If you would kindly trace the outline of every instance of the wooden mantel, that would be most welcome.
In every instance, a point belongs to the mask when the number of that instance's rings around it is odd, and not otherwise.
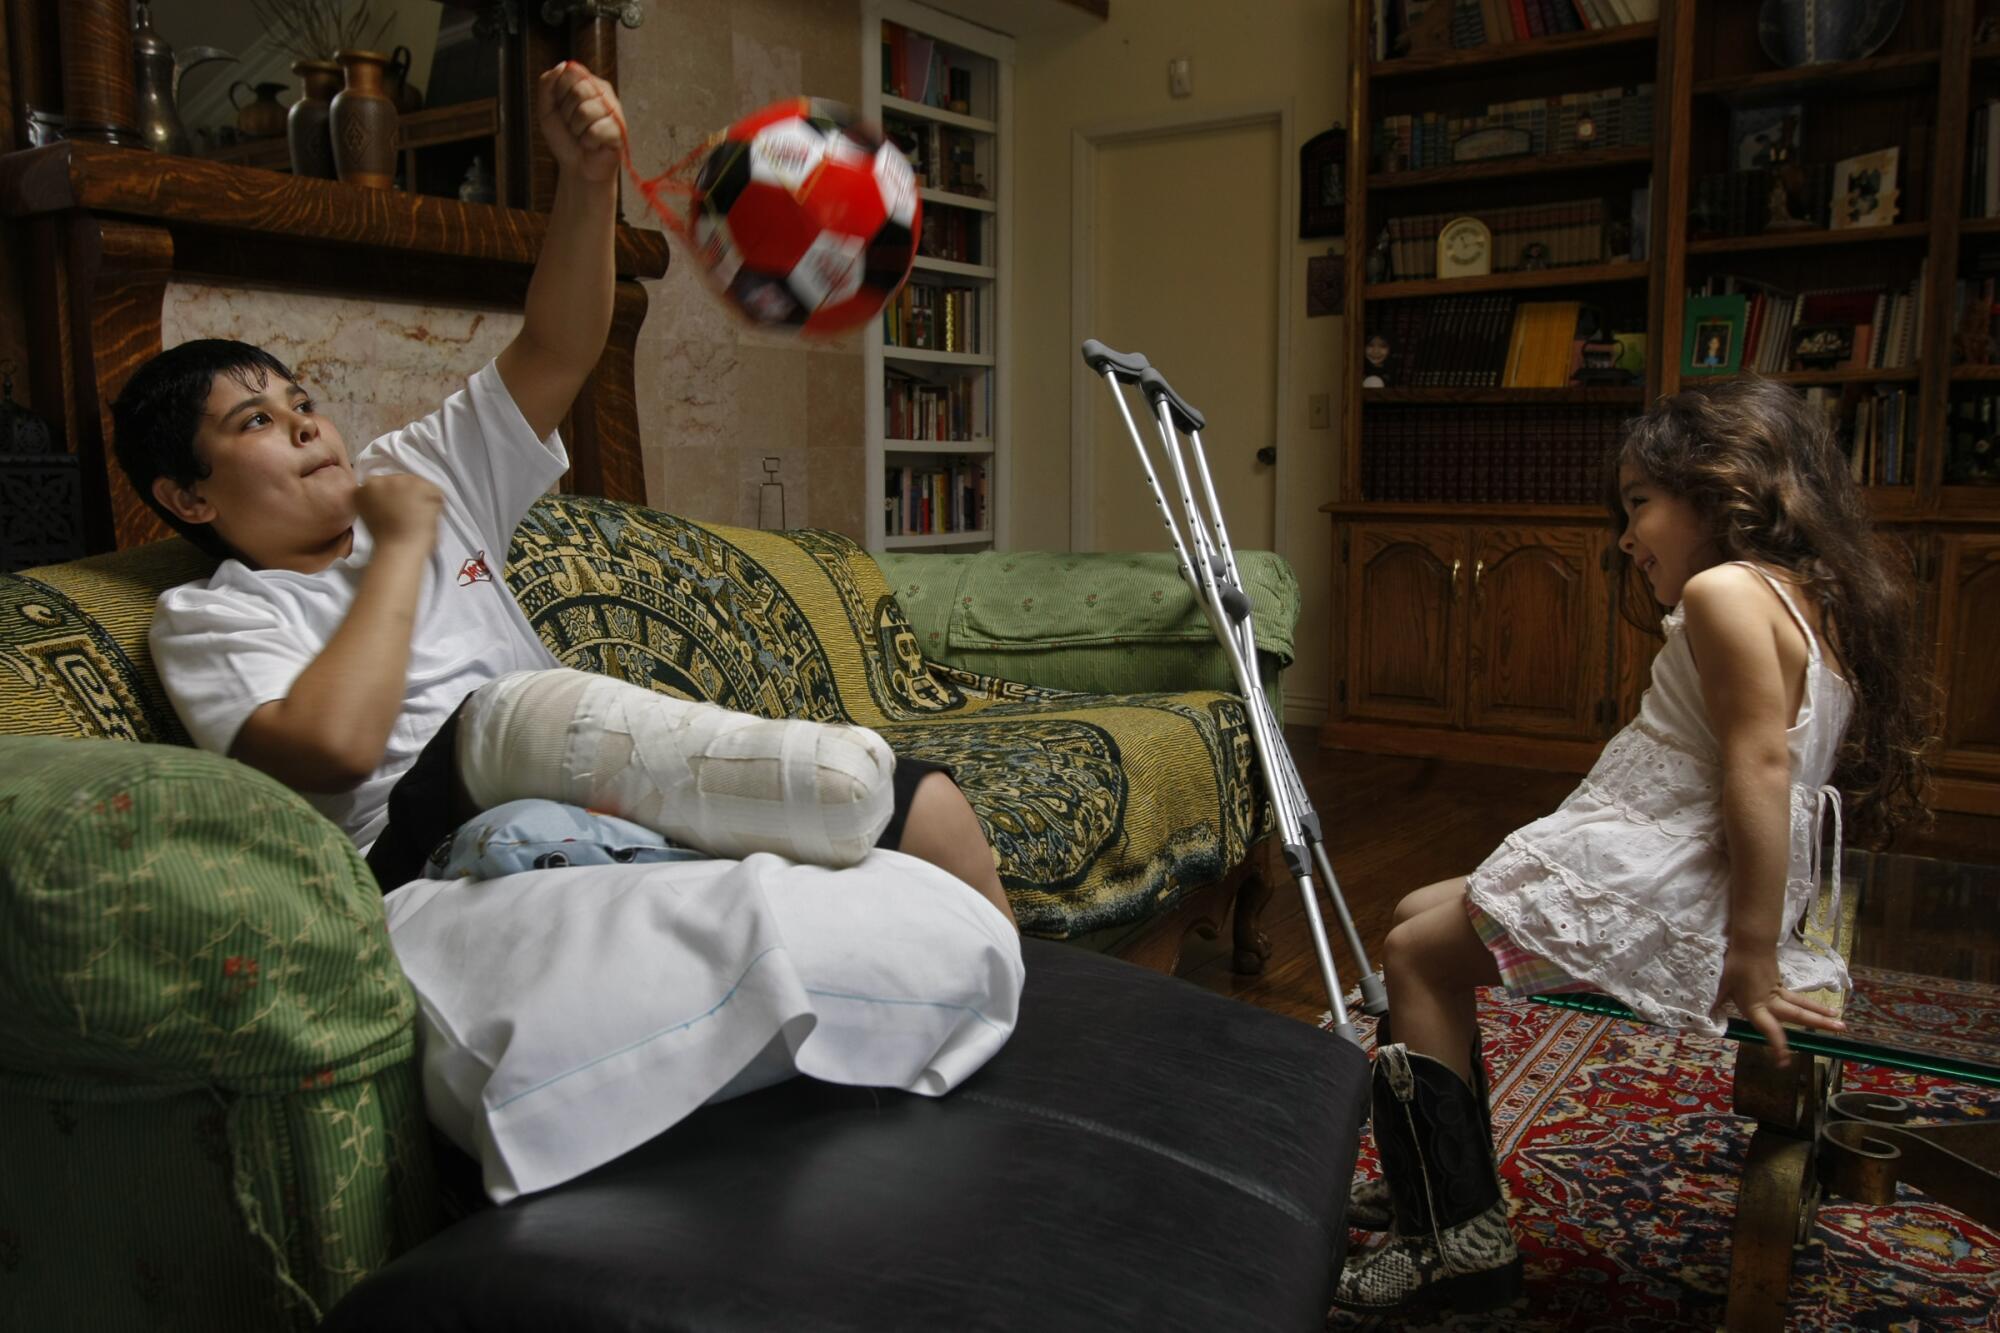
[[[166,535],[166,528],[128,485],[111,457],[109,404],[132,370],[160,350],[163,299],[169,281],[192,280],[474,306],[520,306],[546,230],[545,213],[348,185],[84,140],[72,140],[0,155],[0,216],[13,221],[23,237],[38,346],[33,360],[34,402],[58,405],[62,428],[84,476],[84,540],[91,552],[133,545]],[[633,355],[647,300],[640,281],[664,275],[670,256],[663,233],[620,226],[613,325],[606,349],[564,428],[574,466],[567,484],[579,492],[644,503],[644,479],[637,431]]]
[[[79,140],[0,155],[0,217],[25,218],[77,210],[151,220],[164,224],[461,259],[525,265],[533,264],[546,228],[547,214],[400,191],[362,189],[341,183]],[[647,279],[661,277],[668,268],[668,245],[662,232],[619,227],[616,266],[621,279]]]

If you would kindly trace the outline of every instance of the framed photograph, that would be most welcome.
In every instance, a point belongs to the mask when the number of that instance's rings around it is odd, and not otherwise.
[[[1803,369],[1830,370],[1851,359],[1854,351],[1855,326],[1847,323],[1824,322],[1798,325],[1792,332],[1792,359]]]
[[[1340,124],[1306,141],[1300,150],[1300,235],[1302,239],[1343,235],[1345,231],[1347,132]]]
[[[1480,129],[1460,136],[1452,143],[1452,161],[1457,162],[1469,162],[1525,155],[1532,153],[1532,140],[1529,130],[1496,126]]]
[[[1731,142],[1733,146],[1733,164],[1736,170],[1768,169],[1788,161],[1797,161],[1801,150],[1803,130],[1803,104],[1790,104],[1737,108],[1731,112]]]
[[[1747,299],[1741,294],[1690,298],[1686,308],[1682,371],[1684,377],[1732,374],[1741,368]]]
[[[1830,225],[1832,229],[1849,229],[1891,225],[1896,220],[1898,205],[1897,177],[1900,151],[1896,146],[1844,159],[1836,165],[1832,184]]]

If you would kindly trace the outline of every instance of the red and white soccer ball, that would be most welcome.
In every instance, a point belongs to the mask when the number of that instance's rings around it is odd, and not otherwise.
[[[797,98],[774,104],[735,123],[705,160],[695,183],[690,222],[699,257],[718,292],[756,323],[824,334],[853,328],[876,316],[908,277],[915,253],[921,206],[911,165],[899,147],[853,121],[845,106],[817,99]]]

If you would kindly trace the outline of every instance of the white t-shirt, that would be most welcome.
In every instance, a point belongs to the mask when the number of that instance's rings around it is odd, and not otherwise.
[[[504,582],[504,560],[511,534],[526,510],[566,471],[569,462],[559,434],[538,441],[490,361],[432,415],[372,441],[354,460],[357,477],[401,472],[423,476],[445,492],[438,541],[424,570],[402,707],[375,774],[349,792],[305,796],[365,850],[387,823],[388,791],[466,695],[501,674],[559,665],[531,628]],[[226,754],[245,720],[258,706],[284,697],[345,619],[373,550],[372,537],[357,519],[351,553],[318,573],[250,568],[237,559],[226,559],[206,583],[187,583],[161,594],[150,632],[152,652],[168,696],[198,747]]]

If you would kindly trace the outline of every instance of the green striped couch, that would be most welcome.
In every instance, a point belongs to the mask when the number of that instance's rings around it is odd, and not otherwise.
[[[207,560],[177,541],[0,578],[0,1075],[0,1306],[21,1329],[306,1327],[361,1276],[441,1224],[414,1056],[413,998],[389,948],[376,884],[340,832],[280,785],[236,763],[191,749],[150,665],[145,632],[159,591],[207,573]],[[1243,862],[1263,815],[1240,701],[1216,690],[1086,694],[1000,679],[930,660],[876,563],[846,539],[819,531],[772,533],[712,526],[605,500],[554,496],[536,505],[513,538],[506,576],[531,622],[565,663],[761,714],[850,720],[879,729],[899,752],[951,764],[987,832],[1025,932],[1093,944],[1129,943]],[[1282,627],[1266,665],[1287,651],[1297,589],[1281,566],[1257,591],[1260,613]],[[1090,597],[1091,566],[1067,583],[1036,571],[1042,597]]]

